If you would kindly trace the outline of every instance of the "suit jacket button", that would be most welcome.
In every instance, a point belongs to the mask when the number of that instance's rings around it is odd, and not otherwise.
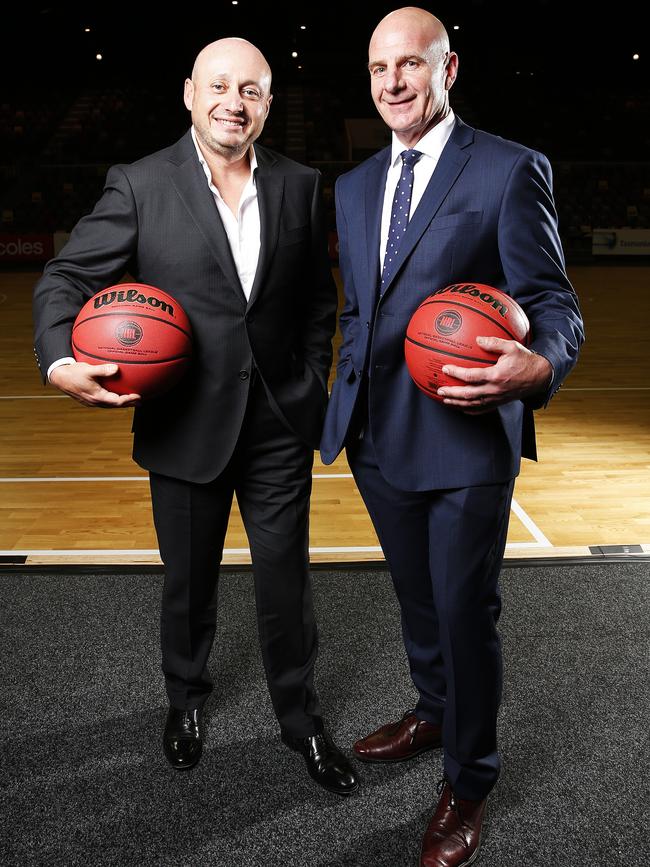
[[[244,381],[248,379],[249,378],[249,374],[247,370],[242,370],[239,372],[239,376],[240,380]]]

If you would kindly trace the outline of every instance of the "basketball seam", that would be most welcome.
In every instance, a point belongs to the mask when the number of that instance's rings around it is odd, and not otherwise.
[[[177,329],[190,339],[192,339],[192,334],[179,325],[175,323],[165,319],[136,311],[130,312],[109,311],[84,318],[81,322],[75,324],[73,328],[73,332],[84,324],[98,318],[103,318],[107,316],[119,316],[123,318],[134,318],[139,317],[161,322]]]
[[[447,349],[437,349],[417,341],[407,335],[406,338],[407,341],[426,350],[451,357],[489,365],[496,364],[496,360],[490,360],[463,355],[459,353],[452,352]]]
[[[512,339],[518,342],[520,342],[518,338],[501,323],[497,320],[492,318],[486,313],[476,308],[452,299],[451,301],[447,300],[435,300],[423,302],[418,309],[434,304],[439,304],[450,307],[455,306],[461,307],[467,310],[474,312],[483,317],[497,326],[507,334]]]

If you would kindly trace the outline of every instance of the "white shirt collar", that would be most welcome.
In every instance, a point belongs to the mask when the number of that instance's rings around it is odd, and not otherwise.
[[[198,158],[210,185],[212,186],[212,179],[209,167],[198,143],[194,126],[192,125],[191,130],[191,134]],[[255,171],[258,166],[254,147],[251,145],[249,148],[249,156],[251,172],[251,180],[255,185]]]
[[[435,159],[437,161],[451,133],[455,120],[455,116],[451,108],[449,114],[421,138],[412,148]],[[391,161],[391,166],[395,165],[399,162],[400,154],[408,148],[399,140],[393,131],[392,138]]]

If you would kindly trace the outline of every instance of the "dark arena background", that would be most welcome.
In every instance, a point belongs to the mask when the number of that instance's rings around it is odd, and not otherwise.
[[[248,543],[235,506],[226,541],[218,633],[211,663],[217,689],[207,709],[209,732],[202,763],[192,774],[176,775],[165,765],[159,743],[166,703],[159,667],[158,607],[162,578],[145,472],[131,461],[131,411],[90,410],[41,384],[32,349],[31,292],[44,267],[100,195],[109,165],[131,162],[178,140],[190,123],[181,95],[195,55],[206,43],[224,36],[244,36],[262,49],[272,67],[274,101],[260,142],[323,172],[333,271],[339,285],[334,207],[335,179],[390,141],[369,97],[367,42],[377,21],[398,4],[226,2],[174,8],[122,2],[16,4],[3,12],[0,115],[0,558],[4,746],[3,864],[220,865],[224,867],[403,867],[416,863],[420,834],[435,802],[440,753],[388,769],[364,768],[362,795],[341,803],[307,782],[280,744],[257,650]],[[461,60],[450,103],[464,122],[544,152],[553,166],[554,192],[569,276],[580,298],[587,338],[579,363],[548,409],[537,413],[539,463],[524,462],[515,490],[502,582],[505,689],[499,727],[505,770],[490,802],[485,840],[476,864],[497,867],[636,865],[650,864],[647,775],[650,501],[650,47],[638,4],[503,3],[473,2],[421,4],[443,20]],[[330,728],[346,752],[358,736],[414,702],[387,565],[343,455],[328,468],[315,459],[310,550],[321,642],[317,677]]]

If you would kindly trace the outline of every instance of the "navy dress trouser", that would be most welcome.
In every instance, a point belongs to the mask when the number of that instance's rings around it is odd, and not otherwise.
[[[442,724],[445,774],[459,798],[477,800],[485,798],[498,779],[500,767],[496,738],[496,723],[502,688],[502,663],[500,639],[496,627],[501,607],[498,581],[505,546],[514,479],[498,484],[439,491],[409,492],[396,489],[383,478],[376,459],[369,424],[362,438],[347,445],[348,460],[384,551],[401,609],[402,632],[413,682],[419,694],[416,715],[435,724]]]

